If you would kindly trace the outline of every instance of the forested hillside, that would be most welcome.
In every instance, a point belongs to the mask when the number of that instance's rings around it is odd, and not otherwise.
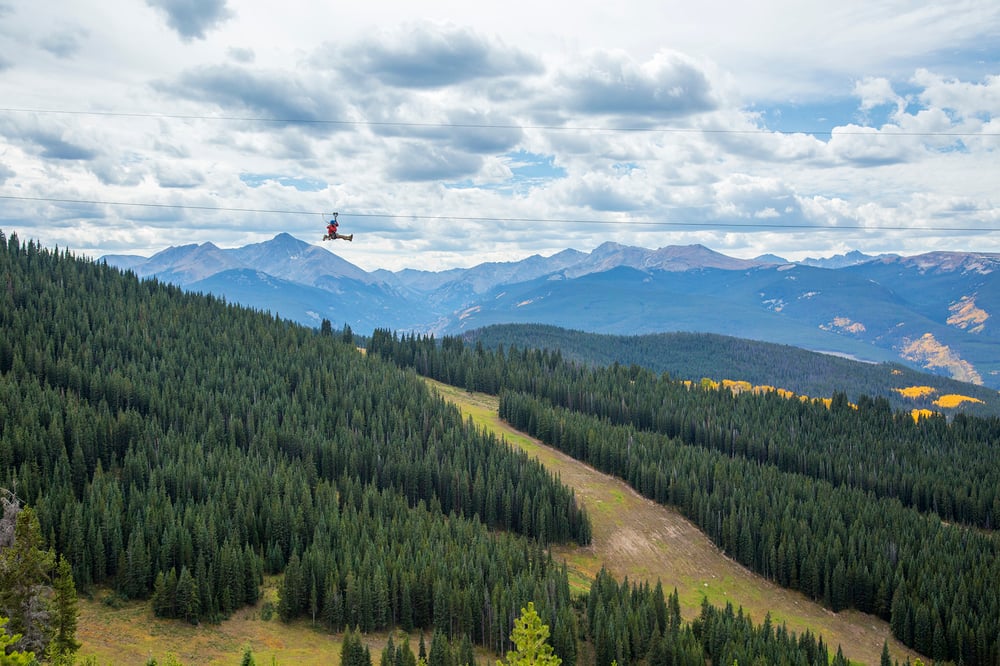
[[[257,599],[263,573],[285,572],[279,611],[283,617],[309,616],[333,630],[355,625],[366,631],[391,626],[433,628],[504,650],[517,610],[532,599],[548,623],[557,649],[571,654],[576,632],[565,570],[551,563],[542,546],[549,541],[589,541],[589,521],[568,489],[536,463],[462,421],[458,411],[430,393],[413,373],[357,352],[348,335],[332,335],[329,327],[311,329],[152,281],[0,234],[0,484],[36,510],[47,544],[69,560],[78,586],[111,585],[125,599],[151,598],[157,614],[193,621],[220,618]]]
[[[957,415],[951,422],[940,416],[915,421],[909,413],[894,412],[884,398],[860,398],[855,409],[841,392],[830,403],[793,401],[774,395],[733,394],[689,385],[636,366],[595,367],[567,362],[559,352],[504,348],[466,347],[459,338],[401,337],[377,330],[368,350],[445,382],[501,395],[501,417],[541,440],[624,480],[648,497],[677,507],[728,553],[765,577],[806,594],[836,611],[852,607],[888,620],[897,639],[934,659],[994,665],[1000,657],[1000,540],[996,532],[1000,509],[1000,419]]]
[[[875,445],[898,419],[879,401],[864,402],[857,413],[835,400],[835,409],[688,389],[639,368],[586,369],[544,352],[498,352],[467,348],[457,339],[402,339],[377,331],[366,354],[357,353],[350,330],[313,329],[41,247],[0,233],[0,484],[36,513],[46,545],[67,559],[79,589],[110,587],[123,599],[147,599],[159,616],[195,623],[216,620],[258,600],[264,573],[281,574],[278,613],[285,621],[301,617],[329,630],[432,630],[436,640],[471,641],[504,653],[518,612],[532,601],[550,630],[551,643],[565,664],[591,659],[629,664],[777,663],[847,665],[817,637],[750,621],[739,610],[705,607],[690,625],[681,623],[674,594],[600,574],[584,600],[571,599],[567,570],[549,557],[544,545],[558,541],[589,542],[591,525],[569,489],[534,461],[473,426],[400,363],[457,384],[501,394],[505,418],[695,516],[722,546],[778,579],[779,573],[833,606],[870,604],[899,627],[899,636],[931,654],[960,654],[972,665],[996,656],[996,591],[983,583],[996,577],[996,461],[985,448],[978,467],[969,462],[969,438],[994,437],[995,421],[934,419],[911,425],[911,434],[931,427],[925,438],[886,441],[887,478],[868,473],[877,461],[846,454],[847,466],[826,463],[841,421],[832,422],[800,457],[789,453],[825,418],[861,417],[872,432],[861,448]],[[770,409],[786,420],[787,430],[762,447]],[[923,513],[946,505],[959,527],[949,527]],[[932,481],[917,473],[933,463],[941,468]],[[955,460],[946,465],[933,451],[946,446]]]
[[[537,324],[511,324],[490,326],[463,334],[462,339],[494,350],[500,345],[529,349],[559,350],[564,359],[592,365],[635,364],[658,373],[668,373],[675,379],[698,381],[703,378],[736,380],[781,388],[808,397],[829,397],[839,392],[855,402],[860,396],[885,397],[896,410],[928,409],[948,414],[959,412],[981,416],[1000,415],[1000,394],[992,389],[918,371],[896,363],[868,363],[783,345],[708,333],[668,333],[628,336],[596,334]],[[962,395],[974,398],[952,407],[943,407],[934,401],[944,395]],[[915,386],[925,386],[934,390],[906,397],[900,390]]]

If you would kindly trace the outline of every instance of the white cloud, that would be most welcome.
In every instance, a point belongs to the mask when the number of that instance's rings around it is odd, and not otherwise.
[[[607,238],[649,246],[697,243],[747,256],[771,252],[815,256],[857,248],[869,252],[951,248],[1000,251],[996,231],[972,236],[948,232],[947,227],[996,227],[1000,111],[999,4],[982,0],[940,6],[906,0],[836,5],[778,0],[746,4],[637,1],[624,13],[596,0],[544,3],[386,2],[351,5],[285,0],[280,11],[260,0],[196,3],[177,0],[35,3],[0,4],[0,95],[6,107],[68,113],[0,112],[0,193],[27,197],[180,205],[172,208],[0,200],[0,228],[93,254],[128,249],[147,254],[197,238],[226,247],[264,240],[281,231],[318,242],[323,210],[340,209],[342,226],[357,242],[335,250],[364,268],[469,266],[484,260],[593,247]],[[759,222],[753,231],[699,225]],[[495,225],[465,218],[528,220]],[[921,230],[914,234],[874,228],[896,226]],[[800,229],[803,224],[829,224],[836,230]],[[799,134],[773,130],[794,124]],[[606,219],[608,226],[575,222]]]
[[[865,111],[887,104],[892,104],[898,107],[903,104],[905,108],[905,101],[893,91],[892,83],[885,77],[865,77],[864,79],[855,83],[854,90],[854,95],[860,99],[860,110]]]
[[[540,62],[535,58],[519,50],[507,46],[497,39],[486,37],[470,29],[447,24],[438,26],[423,22],[355,40],[341,51],[342,55],[336,65],[350,70],[358,83],[374,79],[385,85],[406,88],[438,88],[480,79],[507,77],[519,77],[538,73],[541,69]]]
[[[922,88],[919,99],[929,106],[954,111],[961,119],[981,114],[1000,115],[1000,73],[987,76],[982,82],[964,81],[946,77],[927,69],[922,68],[917,70],[911,81]]]
[[[652,120],[673,119],[711,110],[716,106],[711,84],[704,70],[691,58],[677,52],[660,52],[647,62],[637,62],[624,51],[594,51],[559,74],[555,91],[561,105],[569,111],[586,115],[601,114],[629,117],[636,116]]]
[[[848,125],[841,128],[835,128],[828,145],[830,154],[836,159],[846,161],[861,167],[872,167],[913,160],[920,149],[919,140],[887,131],[853,125]]]

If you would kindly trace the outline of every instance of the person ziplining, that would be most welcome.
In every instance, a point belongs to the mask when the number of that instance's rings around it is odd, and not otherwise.
[[[353,234],[347,235],[343,235],[338,233],[339,222],[337,221],[338,213],[334,212],[332,215],[333,219],[327,224],[327,234],[323,236],[322,241],[342,239],[349,241],[353,241]]]

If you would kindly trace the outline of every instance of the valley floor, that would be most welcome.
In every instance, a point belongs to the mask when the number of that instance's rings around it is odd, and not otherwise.
[[[116,608],[102,602],[112,593],[106,590],[98,591],[92,601],[81,598],[77,637],[82,644],[77,656],[81,659],[91,657],[100,665],[142,664],[152,657],[162,666],[170,665],[172,659],[186,666],[197,664],[238,664],[246,647],[250,646],[257,664],[295,664],[299,666],[327,665],[339,662],[342,636],[329,634],[313,628],[306,622],[282,623],[275,612],[267,622],[261,616],[263,604],[268,600],[275,605],[277,594],[277,578],[269,578],[264,585],[264,598],[257,606],[240,609],[230,618],[218,624],[192,625],[184,621],[155,618],[150,602],[128,602]]]

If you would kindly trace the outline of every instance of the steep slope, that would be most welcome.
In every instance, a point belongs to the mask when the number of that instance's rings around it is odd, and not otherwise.
[[[372,338],[368,353],[396,361],[474,391],[480,387],[500,395],[499,416],[514,427],[623,480],[644,496],[676,506],[732,558],[783,586],[799,590],[837,612],[850,607],[888,620],[895,636],[918,651],[938,659],[987,664],[995,660],[1000,600],[996,586],[981,583],[1000,577],[995,528],[1000,507],[1000,451],[983,444],[997,439],[1000,420],[970,417],[914,419],[910,413],[892,412],[885,400],[865,400],[853,406],[841,395],[829,401],[789,399],[775,392],[733,392],[714,385],[690,385],[635,366],[589,367],[567,363],[559,354],[513,349],[491,351],[451,340],[445,345],[381,334]],[[911,624],[909,618],[928,613],[943,598],[956,598],[941,626],[943,633],[977,625],[985,638],[981,649],[968,643],[932,641],[932,634]]]
[[[471,392],[428,380],[447,399],[461,406],[465,415],[540,461],[573,489],[595,522],[593,543],[587,548],[557,547],[554,552],[582,574],[592,578],[603,566],[620,578],[643,581],[651,585],[662,583],[665,589],[679,589],[684,617],[696,617],[702,597],[717,605],[734,604],[760,622],[769,613],[774,622],[785,624],[797,634],[809,630],[832,645],[841,645],[847,657],[864,664],[877,664],[884,641],[888,641],[894,655],[920,656],[893,639],[887,623],[853,611],[834,614],[799,593],[788,591],[747,570],[721,551],[699,529],[674,508],[644,498],[624,482],[516,430],[497,416],[498,400],[493,396]]]
[[[483,645],[500,645],[509,634],[512,615],[539,589],[553,589],[552,611],[569,606],[567,577],[544,555],[541,545],[569,534],[586,544],[590,525],[567,489],[537,464],[466,424],[459,413],[431,395],[414,375],[358,353],[352,341],[149,280],[0,234],[0,274],[6,277],[0,303],[0,486],[16,488],[18,497],[35,509],[47,547],[67,557],[79,587],[111,586],[121,599],[149,600],[152,613],[193,623],[217,620],[259,600],[263,575],[283,573],[277,612],[285,621],[307,616],[330,632],[356,626],[367,632],[402,624],[426,632],[445,610],[431,614],[434,595],[468,595],[469,634]],[[406,619],[388,614],[388,604],[361,606],[355,581],[363,581],[368,599],[399,599],[412,610]],[[478,507],[450,489],[474,487],[479,473]],[[512,608],[490,620],[480,607]],[[411,576],[434,587],[393,584]],[[458,627],[461,603],[443,621]],[[241,278],[256,277],[240,270],[227,272]],[[485,489],[483,476],[498,485]]]

